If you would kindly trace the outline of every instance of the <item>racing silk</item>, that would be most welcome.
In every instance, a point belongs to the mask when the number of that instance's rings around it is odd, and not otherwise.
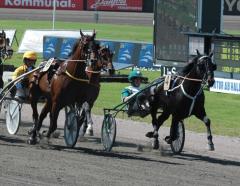
[[[15,70],[12,75],[12,79],[14,80],[21,75],[34,69],[34,67],[27,67],[25,64],[21,66],[16,69]],[[31,77],[31,73],[28,77],[29,79]]]
[[[125,87],[122,92],[121,95],[122,100],[123,102],[124,98],[136,93],[140,91],[142,89],[140,87],[128,86],[129,87]]]

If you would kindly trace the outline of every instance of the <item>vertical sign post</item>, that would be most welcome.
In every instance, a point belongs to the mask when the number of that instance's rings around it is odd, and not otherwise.
[[[95,0],[95,10],[94,15],[95,23],[98,23],[99,18],[98,9],[98,2],[99,1]]]
[[[56,0],[53,0],[53,15],[52,26],[52,30],[56,29],[55,28],[55,20],[56,6]]]

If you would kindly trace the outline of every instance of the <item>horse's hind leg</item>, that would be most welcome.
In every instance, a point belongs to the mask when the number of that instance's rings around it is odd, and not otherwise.
[[[52,104],[52,106],[50,114],[50,124],[49,129],[46,136],[48,138],[50,138],[51,134],[57,129],[57,121],[60,110],[59,106],[56,102]]]
[[[40,129],[41,129],[43,120],[44,120],[48,113],[49,111],[50,113],[51,103],[48,99],[44,106],[40,114],[38,122],[36,122],[34,128],[32,129],[30,134],[31,134],[30,138],[28,139],[28,143],[31,144],[36,144],[36,141],[37,133],[39,133]]]
[[[207,129],[207,134],[208,144],[208,148],[210,151],[214,151],[215,149],[214,150],[214,145],[212,139],[211,126],[210,128],[211,123],[210,119],[207,116],[204,108],[198,113],[194,115],[199,119],[204,122]]]
[[[39,95],[40,90],[36,88],[38,87],[33,83],[31,83],[29,87],[29,100],[31,104],[32,112],[33,110],[32,116],[34,124],[33,123],[33,128],[28,131],[29,135],[33,132],[31,131],[36,127],[38,120],[39,114],[38,116],[37,103],[38,101],[40,96]]]

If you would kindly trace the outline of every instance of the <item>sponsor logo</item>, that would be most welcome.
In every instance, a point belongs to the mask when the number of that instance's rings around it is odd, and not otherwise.
[[[20,7],[53,7],[53,0],[5,0],[5,6]],[[72,4],[72,0],[56,0],[56,7],[63,8],[73,8],[76,6],[73,2]]]
[[[239,15],[240,13],[240,0],[225,0],[224,3],[224,14],[227,15]]]
[[[100,6],[106,6],[110,7],[117,6],[127,6],[127,4],[126,0],[98,0],[93,4],[92,4],[90,8],[93,9],[94,9]]]

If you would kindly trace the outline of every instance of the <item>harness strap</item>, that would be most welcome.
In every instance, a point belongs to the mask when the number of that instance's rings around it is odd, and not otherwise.
[[[66,75],[73,79],[77,81],[82,82],[89,84],[90,84],[99,88],[101,86],[93,83],[90,83],[90,81],[85,79],[77,78],[72,75],[66,70],[65,73]]]
[[[203,86],[201,86],[199,90],[196,94],[195,96],[192,96],[188,94],[187,93],[184,89],[183,84],[180,85],[182,86],[180,86],[183,93],[186,97],[192,100],[191,106],[190,107],[188,116],[190,116],[192,112],[196,99],[198,95],[202,92]]]
[[[101,73],[101,71],[97,71],[87,70],[86,68],[85,72],[93,73],[97,74]]]
[[[90,83],[89,82],[89,80],[78,78],[77,78],[72,75],[66,70],[65,72],[67,76],[68,76],[73,79],[77,81],[84,82]]]

